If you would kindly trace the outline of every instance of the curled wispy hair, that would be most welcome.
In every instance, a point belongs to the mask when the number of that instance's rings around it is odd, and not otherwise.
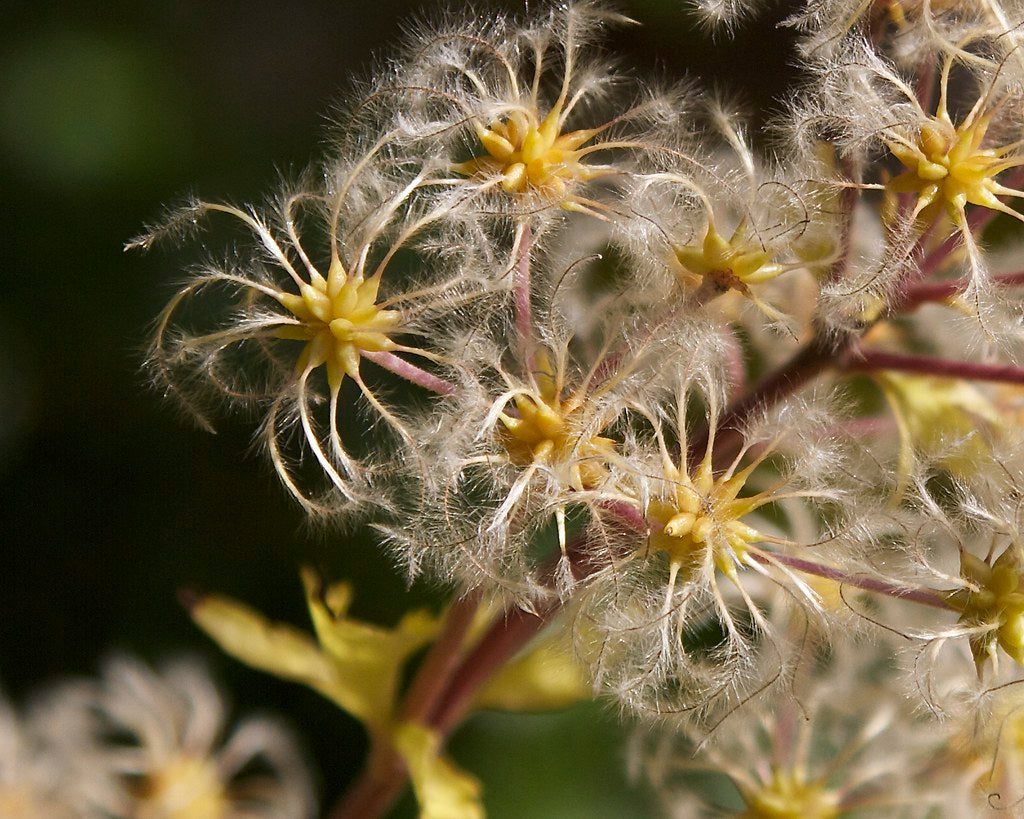
[[[908,500],[919,513],[916,551],[920,571],[947,605],[947,616],[910,632],[924,644],[914,665],[927,705],[941,711],[945,706],[935,675],[938,661],[947,645],[972,660],[978,679],[988,682],[999,677],[1007,667],[1018,673],[1024,662],[1024,555],[1024,477],[1019,466],[1021,447],[1019,441],[999,446],[993,454],[993,466],[980,475],[960,477],[945,487],[935,481],[936,470],[923,467],[916,476]]]
[[[473,586],[488,583],[527,601],[531,596],[567,591],[573,584],[569,538],[579,517],[598,529],[606,506],[622,500],[616,477],[621,471],[618,422],[624,406],[623,396],[634,388],[644,360],[605,351],[587,363],[573,354],[571,337],[556,332],[537,341],[526,340],[503,355],[495,348],[481,345],[479,373],[452,401],[439,406],[434,430],[423,440],[432,474],[418,478],[415,510],[400,515],[396,525],[386,526],[391,542],[412,574],[428,569],[433,576]],[[551,554],[538,556],[538,543],[548,543],[542,531],[552,529]],[[552,573],[551,561],[560,558]]]
[[[373,458],[354,454],[341,429],[360,400],[405,449],[408,457],[415,457],[415,435],[395,404],[381,397],[381,388],[363,379],[366,360],[436,394],[455,389],[442,375],[451,364],[432,340],[457,324],[490,293],[474,261],[473,247],[463,245],[458,264],[453,264],[451,250],[438,265],[432,261],[429,242],[417,244],[435,231],[447,209],[417,204],[415,194],[424,183],[426,170],[405,179],[379,167],[379,145],[346,163],[336,158],[320,181],[307,176],[263,209],[194,200],[131,245],[145,247],[166,233],[215,214],[226,214],[247,231],[250,241],[219,259],[211,256],[174,295],[157,320],[147,364],[155,382],[207,428],[209,412],[219,401],[257,410],[262,422],[259,438],[286,488],[315,518],[325,518],[366,499]]]
[[[831,537],[827,528],[819,532],[819,542],[798,543],[785,534],[785,510],[789,504],[833,504],[843,497],[842,482],[835,479],[842,454],[824,431],[832,416],[800,402],[749,425],[737,452],[724,452],[715,444],[722,397],[719,378],[705,384],[693,372],[680,378],[672,401],[647,407],[635,401],[632,408],[651,425],[650,441],[626,455],[635,466],[633,495],[638,498],[647,529],[592,560],[604,567],[591,583],[583,610],[589,639],[596,635],[596,678],[627,705],[640,713],[707,716],[739,693],[771,680],[750,680],[757,653],[774,653],[782,664],[784,654],[765,612],[769,600],[782,598],[816,616],[822,613],[818,594],[791,557],[800,556]],[[705,418],[706,441],[696,449],[689,414]]]
[[[796,334],[793,318],[808,315],[806,293],[793,305],[784,300],[792,292],[782,288],[773,296],[775,281],[789,272],[821,272],[835,259],[839,249],[832,202],[816,183],[786,167],[768,165],[756,157],[737,118],[720,105],[711,104],[710,118],[721,137],[718,149],[707,153],[701,163],[680,155],[681,162],[635,176],[627,200],[632,218],[621,223],[619,233],[631,253],[630,259],[638,274],[637,296],[688,301],[696,308],[729,293],[752,305],[771,326]]]
[[[512,215],[539,223],[561,208],[608,219],[616,211],[595,181],[613,179],[629,170],[623,156],[652,149],[644,128],[680,121],[681,93],[634,89],[632,102],[622,103],[624,86],[631,85],[596,48],[607,26],[633,22],[596,1],[553,5],[527,22],[504,14],[470,26],[462,19],[415,31],[405,57],[368,100],[366,109],[395,123],[395,145],[413,154],[427,150],[444,158],[444,172],[434,179],[439,192],[460,199],[469,193],[471,210],[483,216]]]
[[[1004,199],[1023,197],[1018,181],[1024,158],[1021,153],[1021,106],[1019,45],[1005,52],[988,40],[962,42],[962,51],[942,54],[934,83],[912,83],[866,41],[855,38],[814,68],[818,84],[803,96],[790,117],[789,131],[807,147],[823,136],[835,144],[855,176],[835,183],[840,187],[879,190],[883,195],[882,214],[888,249],[879,271],[865,281],[835,282],[834,290],[863,294],[871,291],[882,301],[894,295],[898,285],[930,275],[948,259],[946,232],[951,227],[968,261],[963,303],[970,304],[985,329],[993,295],[987,262],[979,240],[980,231],[995,212],[1024,220]],[[858,179],[869,158],[875,161],[875,181]]]
[[[869,33],[882,43],[878,45],[910,65],[938,53],[964,53],[961,44],[967,38],[1006,36],[1014,30],[1013,20],[1019,20],[1021,8],[1017,0],[895,0],[883,3],[876,0],[811,0],[805,8],[792,15],[784,22],[806,33],[800,47],[808,57],[819,58],[840,47],[847,39]],[[887,27],[893,30],[890,38],[881,36]]]
[[[693,726],[638,733],[633,744],[634,764],[653,786],[668,816],[771,816],[778,812],[796,816],[883,815],[908,819],[932,814],[937,806],[946,807],[965,799],[969,791],[968,777],[945,770],[935,760],[945,751],[946,735],[939,723],[916,719],[909,708],[887,696],[893,674],[884,672],[884,658],[865,646],[846,643],[829,653],[811,645],[791,689],[781,701],[776,691],[762,692],[729,715],[728,729],[707,734]],[[743,811],[719,809],[721,793],[694,789],[691,776],[711,773],[728,777],[742,802]]]

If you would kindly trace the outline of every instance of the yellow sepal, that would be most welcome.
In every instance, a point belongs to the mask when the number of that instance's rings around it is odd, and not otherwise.
[[[394,702],[403,667],[412,654],[433,639],[439,627],[439,621],[424,611],[409,612],[392,630],[346,617],[352,594],[349,584],[339,583],[321,588],[319,580],[311,570],[305,569],[302,573],[310,614],[320,646],[346,681],[346,704],[334,699],[346,710],[369,727],[386,725],[391,719]]]
[[[202,598],[191,610],[192,618],[225,652],[251,666],[283,678],[301,683],[318,691],[333,700],[337,700],[339,682],[336,669],[314,640],[305,632],[288,625],[272,623],[250,607],[225,597],[210,595]]]
[[[904,449],[903,460],[907,460],[914,449],[928,456],[939,456],[944,467],[961,476],[971,476],[991,464],[990,449],[980,431],[990,431],[1000,426],[1000,416],[994,404],[974,386],[962,380],[886,372],[875,377],[890,404],[899,425]],[[909,463],[901,464],[901,472],[909,467]]]
[[[503,667],[481,690],[474,701],[474,709],[489,708],[514,711],[538,711],[562,708],[592,697],[592,691],[582,667],[575,657],[566,630],[560,629],[515,660]]]
[[[292,626],[272,623],[250,607],[227,598],[208,595],[192,607],[191,614],[196,623],[228,653],[249,665],[279,677],[307,685],[322,694],[365,725],[370,733],[381,734],[390,726],[403,667],[413,653],[432,639],[438,628],[437,620],[422,612],[409,613],[394,629],[383,628],[345,617],[351,598],[351,587],[342,583],[322,587],[312,572],[305,570],[302,575],[317,639]]]
[[[393,746],[405,761],[420,810],[420,819],[484,819],[485,813],[481,801],[482,787],[478,780],[460,769],[449,759],[439,754],[441,739],[438,734],[416,723],[403,723],[396,727],[392,735]]]
[[[395,629],[386,629],[345,616],[351,601],[351,588],[346,584],[336,584],[322,588],[314,572],[305,568],[302,572],[302,583],[306,591],[306,600],[316,637],[346,683],[345,702],[335,699],[346,711],[369,728],[386,726],[390,721],[402,668],[414,652],[431,641],[437,633],[439,621],[424,611],[414,611],[401,618]]]

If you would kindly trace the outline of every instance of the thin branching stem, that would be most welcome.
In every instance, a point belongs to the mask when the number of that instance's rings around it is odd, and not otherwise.
[[[900,312],[910,312],[925,303],[942,302],[963,294],[967,289],[970,283],[969,279],[962,279],[934,282],[922,282],[908,288],[904,293],[900,302],[892,305],[892,310]],[[1024,270],[1016,272],[996,275],[992,277],[992,284],[998,287],[1013,287],[1024,286]]]
[[[441,396],[449,396],[456,392],[457,388],[455,384],[423,369],[392,353],[384,351],[363,351],[360,355],[407,381]]]
[[[770,558],[779,563],[802,572],[831,580],[841,584],[850,586],[935,608],[957,611],[950,603],[946,593],[925,588],[917,588],[904,586],[865,575],[850,573],[837,568],[806,559],[773,552]],[[769,565],[768,558],[752,553],[751,558]]]
[[[864,371],[891,370],[947,378],[955,378],[1017,384],[1024,384],[1024,369],[1011,365],[991,364],[953,359],[891,352],[882,350],[858,348],[849,355],[843,366],[844,370],[851,372]]]

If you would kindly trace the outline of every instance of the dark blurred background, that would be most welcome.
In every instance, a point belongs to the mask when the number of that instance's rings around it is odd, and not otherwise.
[[[19,703],[41,686],[70,674],[96,674],[104,657],[120,649],[154,660],[189,652],[206,658],[242,713],[262,709],[289,714],[317,763],[324,805],[331,803],[358,768],[365,750],[360,726],[313,693],[261,675],[218,653],[176,604],[176,589],[185,586],[236,596],[277,619],[307,624],[296,567],[305,562],[357,585],[354,615],[389,624],[412,605],[438,605],[430,588],[407,588],[366,532],[344,537],[311,533],[250,444],[253,426],[240,419],[222,418],[215,437],[195,429],[149,388],[140,368],[149,325],[181,276],[182,256],[171,249],[125,254],[122,245],[186,192],[238,202],[257,200],[276,184],[277,170],[301,169],[321,152],[332,102],[344,98],[349,78],[370,70],[374,55],[386,54],[413,18],[430,15],[436,4],[380,0],[374,3],[304,0],[216,3],[185,0],[102,4],[42,3],[7,6],[0,55],[0,283],[0,490],[3,542],[0,553],[0,684]],[[612,817],[648,815],[651,803],[625,783],[623,736],[611,707],[595,703],[552,715],[478,715],[456,736],[454,757],[485,782],[487,806],[494,817]],[[695,33],[681,0],[638,0],[617,5],[644,25],[621,31],[613,46],[635,72],[671,79],[687,74],[744,90],[753,110],[769,110],[791,83],[789,36],[771,30],[784,11],[767,3],[763,18],[739,39],[712,41]],[[478,2],[471,7],[480,16],[523,3]]]

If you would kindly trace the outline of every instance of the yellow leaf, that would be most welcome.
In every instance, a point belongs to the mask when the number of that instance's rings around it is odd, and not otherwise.
[[[381,735],[388,730],[392,720],[397,691],[404,666],[414,652],[433,638],[438,628],[437,620],[424,612],[411,612],[392,630],[350,619],[346,615],[353,591],[345,583],[323,587],[313,573],[305,570],[303,579],[317,640],[310,635],[289,625],[272,623],[250,607],[227,598],[211,596],[200,599],[191,609],[192,617],[225,651],[243,662],[279,677],[309,686],[334,702],[349,714],[362,722],[371,733]]]
[[[486,816],[480,800],[482,788],[478,780],[460,769],[452,762],[439,754],[440,738],[436,733],[416,723],[403,723],[396,728],[392,737],[394,746],[406,763],[420,810],[421,819],[482,819]]]
[[[344,679],[348,690],[347,704],[342,706],[367,725],[382,728],[390,721],[402,668],[411,655],[435,636],[439,621],[424,612],[413,612],[405,616],[393,630],[347,618],[346,614],[351,598],[351,589],[344,583],[321,588],[319,579],[307,568],[302,574],[310,613],[317,637],[324,652],[333,663],[340,678]]]
[[[592,691],[582,667],[574,655],[568,634],[561,629],[504,667],[481,689],[474,702],[474,708],[491,708],[516,711],[537,711],[561,708],[592,697]]]
[[[320,692],[335,700],[339,683],[334,666],[308,634],[291,626],[272,623],[254,610],[231,599],[217,596],[206,596],[191,608],[192,619],[229,654],[249,665],[282,678],[302,683]]]
[[[988,433],[1000,425],[1000,416],[994,405],[973,385],[958,379],[885,372],[874,376],[892,410],[900,440],[897,473],[897,486],[891,502],[896,503],[903,497],[910,480],[915,453],[937,458],[939,463],[954,474],[970,477],[991,463],[991,451],[984,437],[978,434],[984,424]]]
[[[887,372],[875,376],[895,414],[905,449],[913,449],[930,456],[939,456],[941,464],[954,473],[971,476],[990,462],[990,450],[983,436],[978,434],[984,427],[987,431],[1000,425],[1000,416],[992,402],[974,386],[963,380]]]

